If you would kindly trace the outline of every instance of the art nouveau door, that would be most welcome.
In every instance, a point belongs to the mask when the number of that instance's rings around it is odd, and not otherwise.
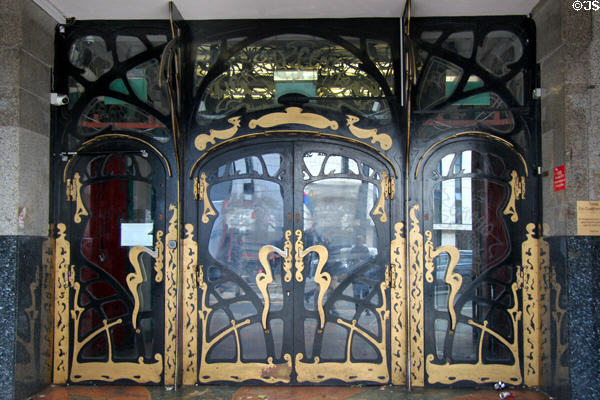
[[[383,163],[359,149],[325,142],[283,140],[276,142],[240,146],[221,153],[200,165],[196,173],[195,193],[198,199],[197,236],[193,224],[186,225],[184,236],[184,303],[183,362],[184,384],[223,381],[281,383],[363,382],[384,383],[389,382],[389,306],[388,275],[390,232],[390,208],[384,192],[389,173]]]
[[[175,380],[175,350],[173,335],[167,334],[165,328],[175,325],[175,298],[171,299],[172,313],[165,309],[166,289],[175,294],[177,223],[176,192],[171,187],[174,180],[170,178],[168,163],[150,148],[140,148],[140,144],[114,137],[95,147],[87,148],[70,161],[65,169],[66,200],[63,204],[65,219],[57,225],[55,339],[54,381],[58,383],[73,382],[133,382],[147,384],[173,384]]]

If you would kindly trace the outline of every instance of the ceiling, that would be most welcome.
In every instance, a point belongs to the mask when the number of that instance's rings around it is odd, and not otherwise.
[[[185,20],[227,19],[311,18],[393,17],[398,17],[402,15],[407,0],[230,0],[174,0],[176,5]],[[59,22],[64,22],[65,17],[74,17],[79,20],[100,19],[168,19],[168,0],[33,0]],[[487,15],[528,15],[539,0],[412,0],[412,16],[464,16]]]

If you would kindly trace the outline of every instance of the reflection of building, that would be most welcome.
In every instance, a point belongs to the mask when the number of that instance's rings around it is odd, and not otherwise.
[[[3,1],[3,60],[0,111],[4,192],[0,221],[6,309],[2,368],[10,378],[0,384],[3,392],[21,398],[49,383],[48,359],[71,381],[79,379],[68,371],[74,364],[91,373],[127,362],[118,372],[165,384],[174,363],[165,349],[172,339],[162,329],[175,319],[176,293],[162,290],[176,280],[172,267],[181,258],[180,275],[198,283],[189,296],[197,301],[204,284],[223,296],[208,297],[203,313],[246,293],[228,281],[226,267],[238,259],[247,290],[256,290],[256,299],[215,313],[220,329],[266,336],[285,330],[286,312],[286,267],[295,281],[298,249],[315,247],[305,255],[308,346],[298,372],[325,376],[331,370],[314,360],[319,350],[350,372],[365,366],[342,360],[346,341],[328,338],[355,336],[364,365],[376,364],[394,384],[406,384],[406,362],[416,361],[412,385],[446,384],[458,373],[471,384],[484,384],[492,376],[514,378],[510,383],[540,386],[562,398],[595,398],[600,385],[597,368],[597,239],[577,234],[577,201],[599,200],[596,93],[597,13],[552,0],[512,3],[466,2],[448,7],[414,0],[409,38],[402,37],[404,4],[345,4],[336,11],[330,3],[292,10],[282,3],[259,7],[266,15],[249,15],[244,8],[219,5],[219,13],[197,15],[195,5],[177,4],[187,25],[179,94],[173,91],[176,80],[160,60],[172,34],[166,7],[132,6],[134,17],[121,7],[90,6],[80,11],[62,0],[13,2]],[[424,297],[408,300],[423,306],[423,315],[390,315],[388,336],[415,337],[394,328],[423,325],[423,336],[411,344],[413,352],[386,346],[375,316],[384,303],[376,285],[385,275],[399,309],[404,309],[410,289],[398,274],[399,288],[384,268],[405,253],[412,254],[404,267],[421,266]],[[153,222],[153,247],[134,253],[118,244],[121,223]],[[348,262],[356,234],[363,234],[372,265]],[[237,372],[248,380],[264,367],[259,345]],[[76,364],[63,351],[73,354],[85,335],[72,340],[75,320],[92,343]],[[269,370],[284,374],[287,363],[276,339],[265,351],[277,354]],[[566,166],[566,190],[552,190],[553,167]],[[268,253],[274,283],[257,256],[265,244],[282,251]],[[48,108],[49,91],[67,95],[70,104]],[[101,283],[94,266],[111,264],[113,280]],[[85,366],[86,357],[105,360],[110,343],[116,347],[114,361]],[[307,20],[292,18],[371,17],[391,14],[397,19]],[[263,317],[265,295],[272,298],[271,310],[281,318]],[[206,272],[194,270],[193,257],[221,263],[206,264]],[[360,270],[345,291],[333,292],[353,271]],[[409,112],[405,59],[412,79]],[[218,351],[234,351],[236,341],[227,339]],[[319,269],[320,246],[327,248],[327,262]],[[98,298],[112,299],[119,296],[108,312]],[[54,302],[69,308],[49,316]],[[353,288],[371,287],[356,301]],[[53,349],[50,337],[60,342],[61,334],[66,347]],[[60,12],[77,17],[77,22],[67,24]],[[490,18],[496,15],[529,15],[535,22],[523,17]],[[175,147],[173,120],[181,128]],[[71,316],[89,306],[91,316]],[[180,115],[171,101],[182,98]],[[333,311],[348,325],[334,324]],[[385,353],[393,367],[377,361]],[[198,350],[201,339],[185,343]],[[128,21],[139,18],[163,20],[158,22]],[[346,303],[328,304],[336,295]],[[142,351],[143,363],[130,355]],[[410,120],[410,149],[405,145]],[[489,15],[489,19],[457,16]],[[249,315],[254,323],[241,326]],[[269,382],[282,379],[274,372]],[[395,246],[404,238],[407,248]]]

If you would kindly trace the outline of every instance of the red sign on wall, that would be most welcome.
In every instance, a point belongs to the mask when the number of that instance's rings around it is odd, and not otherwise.
[[[566,182],[565,165],[561,165],[557,167],[554,167],[554,191],[558,191],[565,190],[566,186]]]

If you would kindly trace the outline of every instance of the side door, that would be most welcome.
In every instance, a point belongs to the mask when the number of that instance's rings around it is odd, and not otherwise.
[[[148,384],[164,383],[164,372],[175,359],[174,346],[167,347],[165,337],[165,308],[166,268],[175,262],[177,256],[165,248],[167,241],[176,240],[176,227],[177,211],[169,208],[168,203],[177,204],[173,192],[168,190],[174,179],[169,179],[168,164],[151,149],[124,140],[112,139],[79,152],[65,167],[66,200],[63,204],[66,222],[57,224],[57,299],[55,341],[55,380],[66,382],[102,382],[127,381]]]

